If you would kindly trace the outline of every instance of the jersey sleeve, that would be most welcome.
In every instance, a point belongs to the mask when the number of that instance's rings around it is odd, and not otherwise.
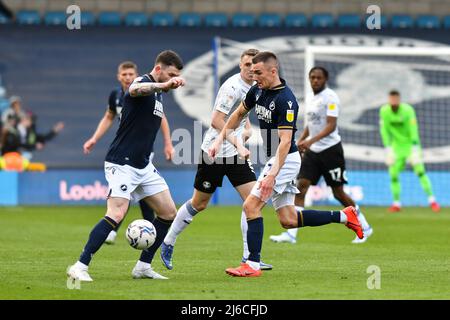
[[[233,88],[232,86],[226,86],[221,87],[216,98],[215,102],[214,109],[228,115],[233,107],[240,98],[238,92],[238,90]]]
[[[409,134],[410,140],[413,145],[418,145],[419,143],[419,131],[418,127],[416,114],[414,109],[411,105],[408,114],[408,122]]]
[[[289,99],[284,97],[280,97],[276,102],[277,118],[277,122],[276,124],[278,129],[294,129],[298,111],[298,105],[295,99]]]
[[[387,117],[385,112],[384,111],[384,107],[380,107],[379,118],[379,126],[382,142],[385,147],[389,147],[391,144],[391,138],[389,132]]]
[[[107,110],[116,115],[117,112],[116,107],[116,95],[114,89],[110,94],[108,100],[108,105]]]
[[[326,111],[326,115],[332,117],[338,117],[339,113],[340,105],[339,97],[338,99],[337,95],[330,95],[327,100],[326,106],[327,110]]]
[[[255,107],[256,101],[256,94],[258,89],[257,86],[252,86],[247,93],[243,102],[246,110],[249,111]]]

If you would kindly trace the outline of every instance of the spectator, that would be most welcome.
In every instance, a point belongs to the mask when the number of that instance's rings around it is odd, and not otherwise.
[[[3,112],[2,117],[2,122],[5,123],[7,122],[9,117],[12,116],[16,119],[16,123],[18,124],[20,122],[21,118],[25,116],[25,114],[22,109],[21,100],[21,98],[17,96],[12,96],[10,99],[10,107]]]

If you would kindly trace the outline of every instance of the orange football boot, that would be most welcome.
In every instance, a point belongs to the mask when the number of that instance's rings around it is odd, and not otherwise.
[[[364,236],[362,227],[359,221],[357,216],[357,212],[355,208],[351,206],[345,208],[341,211],[347,216],[347,221],[345,225],[350,229],[354,231],[358,237],[359,239],[363,239]]]
[[[400,212],[401,211],[401,207],[398,205],[394,204],[387,210],[392,213],[396,212]]]
[[[260,270],[256,270],[252,268],[246,263],[241,263],[240,267],[234,268],[228,268],[225,270],[227,274],[237,277],[257,277],[262,275],[262,271]]]
[[[438,212],[440,211],[440,207],[438,203],[435,201],[433,202],[432,202],[430,206],[431,206],[431,208],[434,212]]]

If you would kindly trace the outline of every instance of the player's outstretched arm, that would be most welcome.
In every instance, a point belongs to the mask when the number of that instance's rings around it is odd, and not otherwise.
[[[243,103],[242,102],[239,106],[231,115],[213,144],[210,148],[208,153],[211,158],[215,158],[222,144],[224,139],[228,140],[237,147],[239,147],[239,144],[235,135],[233,135],[234,130],[238,127],[240,123],[248,112]]]
[[[163,92],[161,91],[167,92],[170,90],[175,89],[181,86],[184,86],[185,82],[184,78],[178,77],[174,77],[166,82],[161,83],[151,82],[136,82],[132,83],[129,89],[130,96],[135,97],[143,96],[147,96],[155,93],[156,92]]]
[[[85,154],[89,154],[92,150],[95,145],[104,135],[110,128],[112,126],[115,116],[115,114],[108,109],[103,117],[100,121],[98,125],[96,130],[91,138],[90,138],[84,143],[83,148]]]

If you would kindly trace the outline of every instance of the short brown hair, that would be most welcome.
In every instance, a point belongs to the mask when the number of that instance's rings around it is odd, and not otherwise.
[[[275,61],[278,65],[278,60],[275,54],[269,51],[264,51],[260,52],[256,55],[253,57],[252,62],[254,64],[261,62],[265,63],[269,61],[270,60],[275,60]]]
[[[245,56],[249,56],[253,57],[257,55],[260,52],[258,51],[260,50],[256,49],[251,48],[246,50],[242,53],[240,58],[242,59]]]
[[[166,66],[173,66],[177,68],[178,70],[182,70],[183,68],[183,62],[180,56],[175,52],[171,50],[167,50],[163,51],[159,54],[158,55],[155,61],[155,65],[158,64],[162,64]]]
[[[125,69],[134,69],[137,73],[137,66],[134,62],[130,61],[125,61],[121,63],[120,63],[118,67],[118,72]]]
[[[394,89],[392,89],[389,93],[390,96],[400,96],[400,92],[398,90]]]

